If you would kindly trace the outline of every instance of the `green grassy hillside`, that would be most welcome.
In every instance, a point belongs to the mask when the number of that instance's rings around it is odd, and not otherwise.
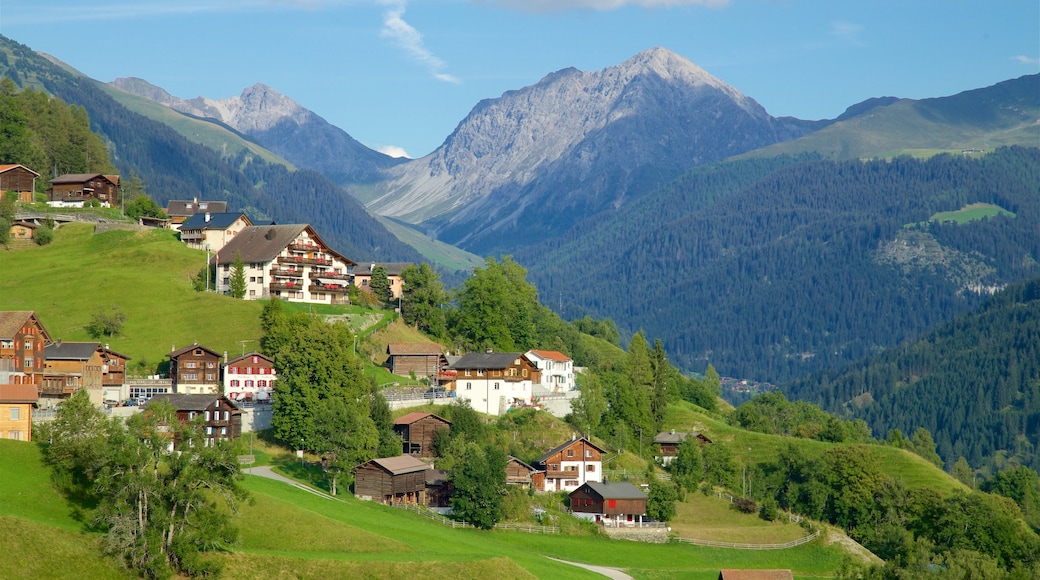
[[[783,154],[815,152],[832,159],[887,158],[905,154],[927,157],[943,152],[960,152],[964,150],[992,150],[1000,146],[1013,145],[1037,146],[1040,142],[1040,127],[1035,122],[1040,112],[1040,103],[1037,99],[1040,76],[1031,75],[947,97],[920,100],[902,99],[887,106],[873,108],[859,115],[841,121],[796,140],[777,144],[745,154],[740,157],[770,157]]]
[[[270,163],[281,164],[292,170],[292,165],[274,153],[233,131],[214,122],[200,120],[180,113],[152,100],[132,94],[104,83],[97,82],[97,86],[129,110],[169,126],[188,140],[203,145],[224,155],[234,157],[244,150]]]
[[[212,293],[198,293],[191,288],[190,279],[206,264],[206,253],[186,248],[168,229],[140,233],[116,230],[94,236],[92,225],[70,224],[57,229],[53,243],[45,247],[31,246],[16,250],[0,250],[0,310],[35,310],[54,339],[77,341],[92,340],[85,327],[100,307],[118,306],[127,317],[120,335],[100,339],[114,350],[132,358],[131,367],[145,362],[152,370],[174,346],[179,348],[196,341],[219,352],[240,353],[244,345],[247,350],[256,349],[260,337],[259,316],[262,306],[259,302],[236,300]]]

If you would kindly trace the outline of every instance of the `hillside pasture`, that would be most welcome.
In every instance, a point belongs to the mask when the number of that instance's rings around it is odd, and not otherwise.
[[[947,222],[951,222],[962,224],[1000,215],[1005,215],[1014,218],[1016,214],[997,205],[988,203],[975,203],[966,205],[960,209],[955,211],[939,212],[930,217],[929,221],[942,223]]]

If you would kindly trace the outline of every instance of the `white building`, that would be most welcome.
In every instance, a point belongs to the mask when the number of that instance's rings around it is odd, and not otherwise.
[[[547,392],[561,393],[576,390],[575,374],[573,360],[562,353],[557,351],[537,350],[531,350],[526,353],[527,358],[539,369],[541,380],[540,384]]]
[[[474,410],[491,415],[502,415],[510,409],[532,405],[532,386],[538,379],[538,371],[524,353],[488,353],[468,353],[447,368],[456,371],[454,387],[457,398],[467,399]]]
[[[224,364],[223,381],[224,393],[231,400],[237,402],[242,401],[269,402],[277,379],[277,372],[271,359],[263,354],[256,352],[251,352],[230,360]]]
[[[238,256],[243,261],[246,285],[245,299],[255,300],[276,297],[287,301],[332,304],[346,304],[350,277],[349,269],[355,266],[354,262],[334,251],[325,244],[310,225],[302,224],[252,226],[241,231],[216,254],[216,292],[230,293],[233,265]]]

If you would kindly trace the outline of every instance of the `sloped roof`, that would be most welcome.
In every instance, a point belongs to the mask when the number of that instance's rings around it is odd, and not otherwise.
[[[391,356],[400,355],[441,355],[441,345],[434,343],[415,343],[393,342],[388,344],[386,353]]]
[[[244,219],[248,227],[253,224],[244,213],[238,212],[212,213],[214,212],[200,212],[193,215],[184,222],[181,226],[181,230],[199,229],[204,230],[223,230],[229,228],[240,218]],[[207,222],[207,215],[209,218]]]
[[[111,349],[106,345],[99,349],[103,355],[108,355],[114,357],[121,358],[128,361],[133,359],[128,356],[117,352]]]
[[[5,339],[13,339],[16,334],[28,320],[34,319],[41,330],[43,338],[47,342],[51,342],[51,337],[33,311],[0,311],[0,338]]]
[[[743,570],[725,569],[720,571],[719,580],[793,580],[793,571],[784,569],[760,570]]]
[[[248,359],[254,356],[257,356],[266,361],[273,364],[273,360],[271,358],[256,351],[252,351],[254,352],[247,353],[243,355],[229,360],[226,364],[226,367],[243,360]]]
[[[417,421],[426,417],[432,416],[450,426],[451,422],[435,414],[422,412],[412,412],[397,418],[394,422],[395,425],[409,425]]]
[[[671,431],[663,432],[659,433],[655,436],[654,443],[681,443],[691,434],[684,432],[677,432],[673,430]]]
[[[29,172],[38,177],[40,174],[27,167],[23,165],[17,164],[0,164],[0,173],[2,173],[18,168],[24,169]]]
[[[534,467],[511,455],[508,456],[507,464],[510,462],[515,462],[517,463],[527,470],[532,473],[541,471]]]
[[[558,351],[553,351],[532,349],[531,352],[544,359],[548,359],[561,362],[568,362],[572,360],[564,354]]]
[[[360,468],[366,465],[373,464],[394,475],[399,475],[429,469],[429,465],[410,455],[402,455],[395,457],[373,459],[357,468]]]
[[[45,346],[44,351],[44,356],[45,360],[75,360],[84,361],[88,360],[97,352],[101,345],[97,342],[55,342]]]
[[[162,393],[154,395],[149,399],[148,404],[157,403],[164,401],[169,402],[177,411],[204,411],[216,401],[221,400],[225,402],[235,413],[241,413],[237,406],[229,399],[221,395],[211,394]]]
[[[564,450],[568,447],[583,441],[588,445],[600,451],[601,454],[606,452],[606,450],[595,444],[585,437],[580,437],[565,442],[550,450],[538,459],[536,463],[543,464],[547,460],[557,453]]]
[[[81,173],[79,174],[65,174],[51,180],[51,184],[67,184],[84,183],[93,179],[99,178],[103,178],[111,183],[115,185],[117,180],[117,176],[110,176],[98,173]],[[112,179],[116,177],[116,181]]]
[[[233,262],[239,252],[244,263],[266,263],[274,260],[291,243],[304,231],[321,246],[322,250],[332,255],[349,266],[354,265],[353,261],[333,250],[325,243],[309,224],[290,224],[272,225],[246,227],[218,252],[216,258],[216,262],[228,264]]]
[[[194,344],[174,350],[167,354],[166,356],[172,359],[182,355],[197,348],[199,348],[219,358],[221,356],[218,352],[198,344],[199,343],[194,343]]]
[[[168,216],[172,217],[177,216],[190,216],[202,211],[204,214],[207,210],[212,213],[222,213],[227,212],[227,201],[170,200],[167,204],[166,212]],[[200,204],[205,204],[207,207],[199,209]]]
[[[38,400],[38,391],[36,385],[32,384],[0,384],[0,403],[24,403],[35,404]]]
[[[449,367],[450,368],[459,370],[472,369],[504,369],[509,367],[517,359],[523,356],[523,353],[515,352],[511,352],[497,353],[494,352],[490,353],[467,353]]]
[[[405,267],[413,265],[411,262],[395,263],[367,262],[362,264],[358,264],[354,271],[354,275],[366,276],[370,276],[375,267],[382,266],[386,271],[388,276],[399,276]]]
[[[585,483],[582,487],[587,487],[604,499],[636,499],[647,500],[647,495],[634,485],[628,482],[603,483],[590,481]]]

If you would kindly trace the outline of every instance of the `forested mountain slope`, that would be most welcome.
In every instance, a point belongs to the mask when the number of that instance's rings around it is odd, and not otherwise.
[[[517,260],[526,265],[544,300],[572,319],[587,314],[613,317],[625,332],[643,328],[648,336],[662,339],[672,360],[685,369],[702,370],[710,362],[723,375],[778,381],[851,362],[925,331],[979,304],[983,298],[975,292],[1038,275],[1040,257],[1040,149],[1015,147],[981,157],[942,155],[926,160],[903,157],[888,161],[833,161],[786,158],[741,161],[698,169],[625,211],[608,211],[589,218],[565,243],[540,245],[516,254]],[[961,223],[929,221],[937,212],[958,210],[973,203],[992,204],[992,212],[1013,212]]]
[[[978,310],[960,317],[930,333],[838,371],[817,374],[783,387],[784,392],[794,398],[816,402],[831,412],[864,419],[880,437],[893,428],[907,434],[922,426],[932,432],[939,453],[949,467],[962,456],[974,467],[991,466],[1000,459],[1040,469],[1040,329],[1040,277],[1011,286],[991,298]]]
[[[228,201],[233,210],[246,212],[255,221],[270,219],[281,223],[304,222],[312,224],[336,250],[356,260],[417,261],[421,258],[414,250],[401,243],[364,210],[361,205],[325,177],[313,172],[291,172],[283,166],[266,163],[243,152],[235,157],[222,157],[218,152],[189,141],[167,126],[127,110],[102,90],[95,81],[69,72],[23,46],[0,36],[0,49],[7,57],[0,61],[0,72],[22,86],[37,86],[69,103],[81,106],[88,112],[92,129],[108,141],[113,162],[123,175],[135,174],[145,182],[149,196],[162,205],[171,199],[199,198]]]

